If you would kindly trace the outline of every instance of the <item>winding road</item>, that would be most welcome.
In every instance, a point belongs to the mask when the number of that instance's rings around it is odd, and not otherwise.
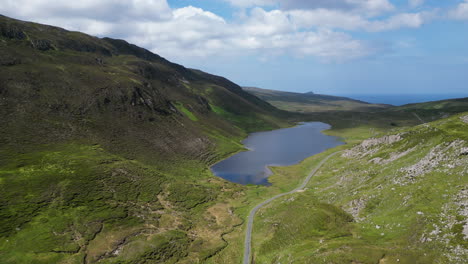
[[[310,180],[323,165],[328,159],[340,152],[340,151],[332,153],[325,158],[311,171],[307,177],[300,186],[293,190],[285,193],[279,194],[259,204],[252,209],[248,217],[248,222],[245,239],[244,253],[243,264],[250,264],[251,254],[251,241],[253,225],[255,215],[258,210],[264,206],[275,200],[279,198],[299,191],[304,189]]]

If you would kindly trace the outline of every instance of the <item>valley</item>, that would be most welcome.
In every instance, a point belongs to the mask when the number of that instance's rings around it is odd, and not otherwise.
[[[122,40],[96,37],[55,27],[0,16],[0,201],[0,259],[2,263],[242,263],[247,229],[251,222],[251,263],[461,263],[468,258],[467,243],[468,99],[464,98],[400,106],[376,105],[349,99],[310,94],[310,99],[298,101],[303,95],[269,91],[270,99],[241,87],[225,78],[175,64],[149,51]],[[268,179],[271,186],[235,184],[213,175],[209,168],[214,164],[244,150],[242,142],[250,133],[292,127],[299,122],[322,122],[332,126],[323,133],[342,139],[347,144],[334,147],[307,158],[295,165],[271,168],[273,173]],[[253,209],[259,210],[249,218]]]

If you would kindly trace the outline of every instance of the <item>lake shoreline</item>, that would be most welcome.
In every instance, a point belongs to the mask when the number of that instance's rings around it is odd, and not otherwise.
[[[245,185],[249,184],[269,186],[272,184],[267,180],[273,173],[271,167],[289,166],[300,163],[304,159],[345,143],[342,139],[337,137],[327,135],[322,132],[331,129],[331,125],[321,122],[298,122],[295,126],[287,128],[282,128],[270,131],[256,132],[250,134],[242,142],[245,149],[236,153],[210,166],[210,171],[216,176],[232,182]]]

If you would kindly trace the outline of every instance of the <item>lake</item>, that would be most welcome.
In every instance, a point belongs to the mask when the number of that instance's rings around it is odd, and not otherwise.
[[[280,129],[272,131],[252,133],[242,142],[249,151],[238,153],[216,164],[211,167],[212,172],[217,176],[236,183],[245,184],[269,185],[268,178],[271,174],[267,166],[284,166],[296,164],[306,158],[342,144],[339,138],[323,134],[322,131],[330,128],[330,125],[319,122],[308,122],[306,123],[301,123],[296,127]]]

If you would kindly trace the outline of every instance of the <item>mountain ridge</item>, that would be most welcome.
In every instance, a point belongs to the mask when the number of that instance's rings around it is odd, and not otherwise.
[[[243,191],[242,187],[212,176],[208,167],[215,162],[244,148],[240,142],[249,132],[288,126],[293,124],[281,117],[284,113],[256,97],[245,92],[237,85],[222,77],[183,67],[125,41],[106,38],[99,38],[50,26],[16,20],[0,15],[0,143],[0,258],[3,263],[36,263],[155,262],[204,261],[227,245],[222,236],[239,224],[240,217],[228,214],[227,202]],[[213,221],[214,217],[225,217],[224,223]],[[220,213],[218,208],[227,208]]]
[[[305,113],[314,112],[337,111],[349,110],[358,111],[367,111],[384,109],[390,107],[390,105],[380,104],[373,104],[350,98],[338,96],[324,95],[307,92],[305,93],[289,92],[251,87],[243,87],[243,89],[270,103],[280,109],[295,112]]]

